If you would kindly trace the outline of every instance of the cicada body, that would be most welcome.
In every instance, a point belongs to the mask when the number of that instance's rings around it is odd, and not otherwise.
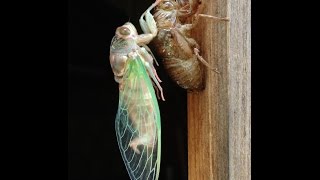
[[[160,112],[154,89],[161,92],[161,98],[164,100],[162,89],[159,82],[161,82],[157,75],[156,71],[153,65],[153,58],[146,48],[146,44],[150,42],[155,36],[157,32],[154,21],[149,12],[142,14],[146,16],[144,27],[150,31],[150,33],[138,35],[134,26],[129,22],[118,28],[115,35],[112,40],[110,48],[110,63],[116,80],[119,84],[119,100],[118,109],[115,122],[116,135],[120,151],[127,170],[131,180],[157,180],[159,176],[161,152],[161,135]],[[148,11],[156,5],[155,3],[146,11]]]
[[[174,81],[181,87],[190,91],[198,91],[204,89],[204,65],[217,72],[215,69],[211,68],[207,62],[203,59],[199,53],[200,51],[200,47],[196,41],[191,37],[190,32],[195,25],[196,22],[192,22],[192,18],[197,20],[199,8],[201,1],[199,0],[164,0],[155,8],[154,17],[157,24],[158,34],[154,39],[152,43],[156,50],[157,54],[161,57],[163,65],[171,78]]]

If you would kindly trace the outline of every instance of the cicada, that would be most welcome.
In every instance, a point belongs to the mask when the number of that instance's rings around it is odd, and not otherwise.
[[[116,29],[116,33],[112,40],[110,48],[110,63],[115,77],[115,81],[119,83],[119,100],[118,109],[115,121],[115,128],[117,140],[122,157],[131,180],[157,180],[159,176],[161,152],[161,135],[160,112],[154,88],[161,93],[161,99],[164,100],[163,92],[160,83],[161,81],[158,76],[153,64],[154,58],[147,45],[157,34],[156,24],[150,12],[161,0],[158,0],[149,7],[142,15],[140,20],[141,27],[148,33],[138,35],[136,28],[132,23],[128,22]]]
[[[199,13],[200,9],[201,0],[164,0],[155,8],[154,17],[157,24],[158,31],[159,31],[157,36],[152,42],[152,43],[156,50],[157,54],[161,57],[163,65],[171,78],[174,81],[181,87],[190,91],[198,91],[204,89],[204,65],[218,73],[219,73],[216,68],[212,68],[203,57],[199,54],[200,50],[200,47],[190,34],[191,29],[194,28],[200,16],[220,20],[229,20],[226,18],[220,18]]]

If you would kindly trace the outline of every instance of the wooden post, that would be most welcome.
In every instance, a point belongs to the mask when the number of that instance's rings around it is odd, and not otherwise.
[[[189,180],[248,180],[251,178],[250,173],[250,138],[251,134],[250,129],[250,57],[250,0],[231,0],[228,2],[225,0],[209,0],[203,2],[205,5],[202,13],[220,17],[229,17],[231,22],[219,22],[202,18],[194,31],[195,38],[201,46],[201,54],[213,67],[217,67],[221,74],[219,75],[211,71],[207,71],[206,78],[206,89],[199,93],[188,93],[188,161]]]

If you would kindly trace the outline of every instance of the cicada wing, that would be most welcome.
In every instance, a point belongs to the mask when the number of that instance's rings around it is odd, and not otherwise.
[[[140,56],[138,56],[134,59],[129,59],[127,62],[126,68],[119,94],[119,105],[115,125],[117,138],[120,151],[128,172],[130,176],[131,180],[157,180],[159,175],[160,166],[161,142],[161,137],[160,116],[159,109],[152,83],[144,66]]]

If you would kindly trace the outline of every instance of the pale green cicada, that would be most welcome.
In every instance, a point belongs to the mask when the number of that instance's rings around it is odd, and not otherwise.
[[[157,27],[150,10],[156,6],[162,0],[158,0],[148,8],[143,14],[140,19],[140,24],[145,34],[138,35],[134,25],[128,22],[122,26],[117,28],[115,35],[112,40],[110,50],[110,63],[116,80],[119,84],[119,104],[115,122],[116,134],[120,151],[131,180],[157,180],[159,176],[161,152],[161,134],[160,113],[157,100],[154,89],[155,88],[158,96],[160,90],[160,97],[164,100],[162,89],[159,83],[160,80],[153,65],[154,56],[146,45],[157,35]]]

